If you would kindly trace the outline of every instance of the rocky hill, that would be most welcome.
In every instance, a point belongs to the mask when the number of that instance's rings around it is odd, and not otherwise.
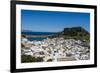
[[[63,30],[64,35],[72,36],[81,35],[79,36],[84,36],[89,35],[89,32],[84,29],[85,28],[79,27],[74,27],[70,28],[64,28],[64,32]]]
[[[61,32],[59,32],[55,35],[51,37],[64,37],[66,39],[77,39],[81,40],[90,41],[90,33],[83,28],[81,27],[74,27],[70,28],[63,28],[65,29]]]

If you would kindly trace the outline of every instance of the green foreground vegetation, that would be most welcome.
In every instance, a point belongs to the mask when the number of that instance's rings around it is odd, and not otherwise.
[[[35,62],[42,62],[43,60],[44,59],[39,57],[37,58],[33,57],[29,55],[22,55],[21,57],[21,61],[22,63]]]

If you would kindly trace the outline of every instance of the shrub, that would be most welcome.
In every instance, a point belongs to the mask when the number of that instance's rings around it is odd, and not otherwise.
[[[21,61],[22,63],[33,62],[42,62],[43,60],[44,59],[39,57],[37,58],[33,57],[29,55],[22,55],[21,57]]]

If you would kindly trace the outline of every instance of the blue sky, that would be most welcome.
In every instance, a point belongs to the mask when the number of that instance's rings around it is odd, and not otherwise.
[[[22,30],[29,30],[41,32],[56,32],[63,31],[64,28],[69,27],[75,27],[80,26],[84,28],[88,31],[90,31],[90,14],[88,13],[84,13],[80,12],[82,13],[76,12],[78,13],[74,12],[63,12],[49,11],[45,11],[29,10],[21,10],[21,26]]]

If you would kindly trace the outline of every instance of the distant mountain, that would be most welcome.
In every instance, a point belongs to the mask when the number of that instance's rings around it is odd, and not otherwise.
[[[32,30],[23,30],[20,32],[32,32]]]

